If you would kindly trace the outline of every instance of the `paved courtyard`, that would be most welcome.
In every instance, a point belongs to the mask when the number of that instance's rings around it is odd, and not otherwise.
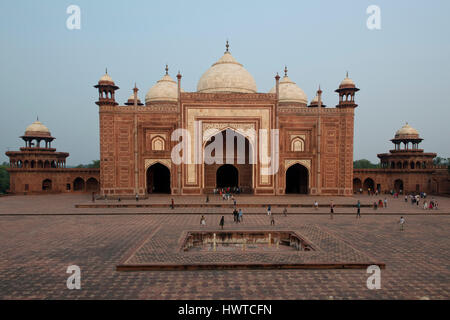
[[[355,219],[354,208],[338,208],[334,218],[330,219],[327,208],[320,208],[317,212],[308,208],[292,208],[305,214],[292,214],[290,209],[287,217],[275,215],[276,225],[271,227],[263,208],[246,208],[243,224],[233,225],[233,218],[228,208],[213,209],[225,212],[225,230],[244,228],[271,230],[301,229],[309,225],[315,226],[355,250],[387,265],[381,272],[381,290],[368,290],[365,284],[369,275],[364,269],[256,270],[141,271],[116,271],[117,264],[129,255],[153,233],[160,228],[191,230],[199,229],[200,214],[182,214],[188,210],[199,210],[203,208],[179,208],[174,210],[153,208],[77,209],[73,204],[89,201],[89,195],[51,195],[47,196],[16,196],[0,198],[0,299],[7,299],[450,299],[450,229],[449,198],[438,198],[440,208],[431,212],[404,204],[401,199],[389,199],[391,213],[383,214],[380,208],[375,215],[373,209],[365,208],[361,219]],[[74,264],[81,268],[81,290],[67,290],[67,267]],[[205,215],[208,228],[213,230],[218,224],[222,212],[215,214],[209,208]],[[405,230],[400,232],[398,222],[401,213],[406,217]],[[254,197],[251,201],[262,202],[272,199]],[[372,200],[366,196],[362,196],[362,200]],[[312,198],[302,198],[310,203]],[[321,197],[318,202],[328,201]],[[399,213],[393,212],[397,205]]]

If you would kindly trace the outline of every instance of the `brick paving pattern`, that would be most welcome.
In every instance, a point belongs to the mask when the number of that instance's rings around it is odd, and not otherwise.
[[[89,196],[81,195],[74,197],[56,195],[27,197],[19,196],[0,198],[0,214],[13,214],[9,216],[0,216],[0,299],[7,299],[423,299],[450,299],[450,216],[442,213],[448,212],[447,199],[439,198],[440,209],[437,214],[421,211],[413,215],[405,215],[410,210],[420,210],[405,205],[400,200],[396,205],[402,210],[396,215],[365,215],[363,210],[361,219],[356,219],[354,215],[335,215],[333,220],[326,215],[327,209],[311,210],[301,215],[275,216],[277,229],[295,229],[307,225],[314,225],[350,246],[376,260],[386,263],[386,269],[381,270],[381,290],[368,290],[365,284],[369,275],[363,269],[315,270],[224,270],[119,272],[115,270],[117,263],[130,254],[154,232],[160,227],[165,226],[189,230],[199,229],[200,215],[162,214],[141,215],[122,209],[128,215],[95,215],[102,210],[92,210],[89,215],[34,215],[41,213],[84,213],[79,209],[74,209],[73,204],[80,201],[88,201]],[[260,214],[248,214],[245,210],[243,228],[260,228],[265,230],[270,228],[267,216]],[[73,264],[81,266],[81,290],[67,290],[67,267]],[[218,226],[220,214],[205,214],[208,227]],[[398,221],[401,214],[406,216],[405,230],[400,232]],[[233,218],[230,214],[226,215],[225,228],[229,228]],[[15,215],[28,212],[29,216]]]
[[[268,264],[277,266],[284,265],[316,265],[320,266],[341,264],[350,265],[364,264],[367,266],[376,263],[372,259],[314,225],[307,225],[297,226],[293,229],[288,229],[284,218],[280,220],[281,226],[263,229],[266,233],[271,232],[273,239],[277,236],[276,231],[292,231],[312,245],[313,251],[288,251],[272,249],[269,253],[261,248],[255,250],[242,252],[241,247],[222,252],[201,252],[191,251],[185,252],[181,250],[182,243],[187,234],[184,226],[163,225],[153,234],[128,257],[119,265],[123,267],[130,266],[137,268],[144,266],[166,266],[170,268],[177,265],[190,266],[198,266],[240,264]],[[242,231],[263,230],[259,225],[248,227],[244,224],[236,224],[232,223],[224,231]],[[221,232],[216,228],[206,227],[200,231]]]

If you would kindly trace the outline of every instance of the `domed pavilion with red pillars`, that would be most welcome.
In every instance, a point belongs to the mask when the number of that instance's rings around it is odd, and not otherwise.
[[[435,166],[432,160],[436,157],[436,153],[427,153],[418,146],[423,140],[419,135],[418,131],[407,123],[396,132],[394,138],[390,140],[394,145],[394,149],[389,151],[389,153],[382,153],[377,155],[380,160],[380,168],[372,169],[354,169],[354,175],[353,184],[354,192],[357,193],[361,190],[365,191],[370,190],[374,191],[377,190],[382,193],[394,192],[404,194],[408,194],[412,193],[416,194],[421,192],[438,194],[439,193],[448,193],[450,189],[449,175],[447,166]]]
[[[81,192],[97,192],[99,189],[99,169],[69,168],[66,167],[66,160],[69,155],[67,152],[58,152],[51,146],[52,142],[55,138],[51,134],[49,129],[42,123],[38,119],[25,129],[24,135],[20,137],[25,143],[25,147],[21,147],[19,151],[9,151],[5,153],[9,157],[10,166],[8,170],[10,177],[10,193],[20,194],[39,193]]]

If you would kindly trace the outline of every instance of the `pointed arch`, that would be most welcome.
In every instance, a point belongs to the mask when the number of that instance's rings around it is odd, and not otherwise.
[[[285,185],[285,193],[308,194],[309,192],[309,176],[310,176],[308,168],[304,165],[298,162],[292,164],[286,168],[285,177],[286,182]]]

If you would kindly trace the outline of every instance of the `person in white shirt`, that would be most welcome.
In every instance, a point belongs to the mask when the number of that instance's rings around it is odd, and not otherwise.
[[[402,231],[404,230],[404,226],[405,220],[403,217],[403,215],[400,219],[399,223],[400,225],[400,230]]]

